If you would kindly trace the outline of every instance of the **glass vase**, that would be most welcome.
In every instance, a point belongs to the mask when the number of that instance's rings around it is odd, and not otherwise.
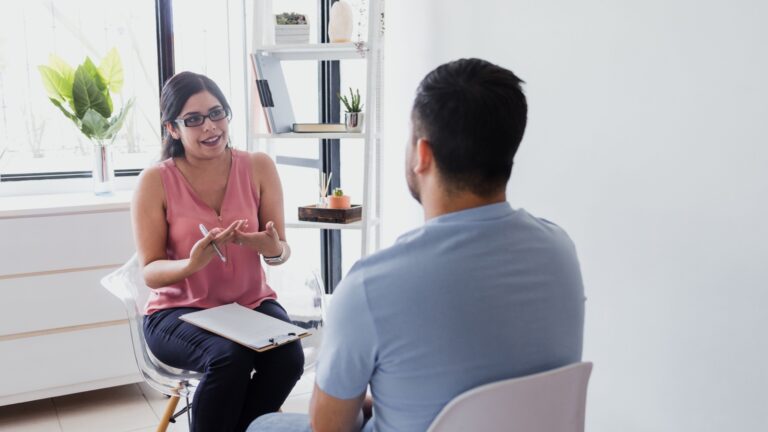
[[[96,195],[107,195],[112,194],[114,186],[114,170],[110,146],[106,142],[100,141],[94,141],[94,162],[92,175],[94,182],[94,191]]]

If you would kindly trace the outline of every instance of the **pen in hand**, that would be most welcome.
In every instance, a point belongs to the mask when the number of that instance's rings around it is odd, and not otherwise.
[[[213,247],[217,255],[218,255],[222,262],[226,262],[227,260],[226,258],[221,251],[213,241],[212,240],[210,244],[213,246]],[[208,231],[204,225],[203,224],[199,224],[199,228],[201,232],[204,236],[208,236]]]

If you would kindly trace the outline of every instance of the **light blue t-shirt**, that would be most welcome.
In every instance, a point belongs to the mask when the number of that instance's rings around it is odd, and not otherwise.
[[[560,227],[521,210],[514,210],[505,202],[443,215],[400,237],[393,246],[359,261],[339,285],[330,305],[315,381],[323,391],[337,398],[348,399],[362,394],[370,382],[374,403],[374,418],[365,428],[385,432],[425,431],[442,408],[457,395],[482,384],[543,371],[581,361],[585,297],[574,244]]]

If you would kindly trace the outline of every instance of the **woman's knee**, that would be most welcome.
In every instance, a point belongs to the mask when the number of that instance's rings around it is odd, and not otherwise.
[[[276,349],[265,361],[261,362],[263,368],[267,369],[284,377],[291,377],[297,380],[302,376],[304,369],[304,356],[303,351],[299,342],[295,342]]]
[[[290,345],[290,351],[285,356],[285,370],[291,375],[295,375],[298,379],[303,374],[305,359],[302,347],[299,340]]]
[[[208,358],[208,368],[220,368],[224,367],[237,370],[241,369],[246,370],[250,370],[253,366],[254,351],[226,339],[222,340],[206,348],[206,355]]]

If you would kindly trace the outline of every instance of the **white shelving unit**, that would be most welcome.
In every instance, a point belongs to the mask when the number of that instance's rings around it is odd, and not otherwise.
[[[367,139],[366,134],[362,133],[295,133],[272,134],[254,134],[253,137],[257,139],[313,139]]]
[[[364,42],[357,43],[336,43],[314,44],[305,44],[293,45],[287,44],[262,46],[255,51],[271,55],[281,60],[362,60],[366,59],[368,52],[368,45]]]
[[[379,192],[381,177],[380,161],[382,89],[383,34],[383,0],[370,0],[368,7],[368,40],[363,42],[285,45],[267,45],[257,46],[253,51],[256,55],[271,56],[282,61],[307,60],[324,61],[366,61],[365,123],[363,133],[287,133],[277,134],[251,133],[248,145],[249,150],[267,151],[274,158],[279,155],[280,141],[295,139],[317,139],[362,140],[364,146],[363,175],[362,221],[348,224],[320,223],[299,221],[288,216],[286,222],[286,228],[361,230],[361,258],[379,249],[381,233],[380,217],[381,213],[381,201]],[[253,119],[252,104],[248,105],[248,118]],[[289,216],[294,209],[286,208],[286,212]],[[249,71],[249,88],[253,85]]]

